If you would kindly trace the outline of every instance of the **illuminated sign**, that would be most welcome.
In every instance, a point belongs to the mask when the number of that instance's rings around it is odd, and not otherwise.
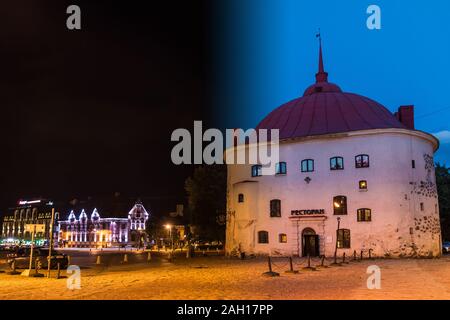
[[[291,216],[296,216],[313,215],[324,215],[325,213],[325,209],[309,209],[305,210],[291,210]]]

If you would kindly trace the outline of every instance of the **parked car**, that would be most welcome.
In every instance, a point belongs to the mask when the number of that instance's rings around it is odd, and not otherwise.
[[[445,241],[442,246],[443,253],[449,253],[450,251],[450,241]]]
[[[29,268],[30,258],[30,252],[31,248],[27,247],[22,247],[15,250],[7,255],[7,263],[11,265],[14,260],[16,268],[21,269],[25,269]],[[35,266],[34,260],[37,258],[41,265],[41,268],[46,269],[48,268],[48,262],[49,248],[33,248],[33,259],[32,268],[36,267]],[[68,260],[67,255],[58,252],[52,249],[51,256],[51,269],[57,269],[58,261],[61,269],[67,268],[68,264]]]

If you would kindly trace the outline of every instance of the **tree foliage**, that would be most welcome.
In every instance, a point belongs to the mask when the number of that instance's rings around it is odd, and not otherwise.
[[[450,169],[443,165],[437,163],[435,168],[437,189],[438,191],[439,203],[440,219],[441,225],[442,239],[445,240],[450,241],[450,173]]]
[[[223,240],[225,235],[225,229],[224,225],[218,223],[219,216],[225,214],[226,206],[226,187],[227,173],[225,165],[206,165],[197,167],[194,171],[193,175],[186,180],[185,185],[185,189],[188,195],[188,210],[190,215],[192,228],[191,229],[192,233],[202,239],[209,240]]]

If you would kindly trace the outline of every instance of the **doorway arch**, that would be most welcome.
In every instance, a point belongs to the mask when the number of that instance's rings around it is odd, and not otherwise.
[[[302,256],[306,256],[310,255],[311,257],[318,256],[319,256],[319,237],[316,233],[314,229],[307,227],[302,230]]]

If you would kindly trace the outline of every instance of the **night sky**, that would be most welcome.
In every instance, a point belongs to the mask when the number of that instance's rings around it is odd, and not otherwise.
[[[192,128],[194,120],[207,118],[205,104],[208,100],[206,84],[208,76],[206,6],[200,1],[151,1],[147,6],[140,1],[9,1],[1,4],[0,23],[0,79],[2,173],[1,178],[0,213],[21,198],[44,197],[65,202],[75,197],[112,195],[116,190],[129,197],[162,197],[167,208],[184,201],[184,181],[194,168],[173,165],[170,160],[171,132],[178,127]],[[74,3],[81,7],[82,30],[72,31],[66,28],[66,7]]]

